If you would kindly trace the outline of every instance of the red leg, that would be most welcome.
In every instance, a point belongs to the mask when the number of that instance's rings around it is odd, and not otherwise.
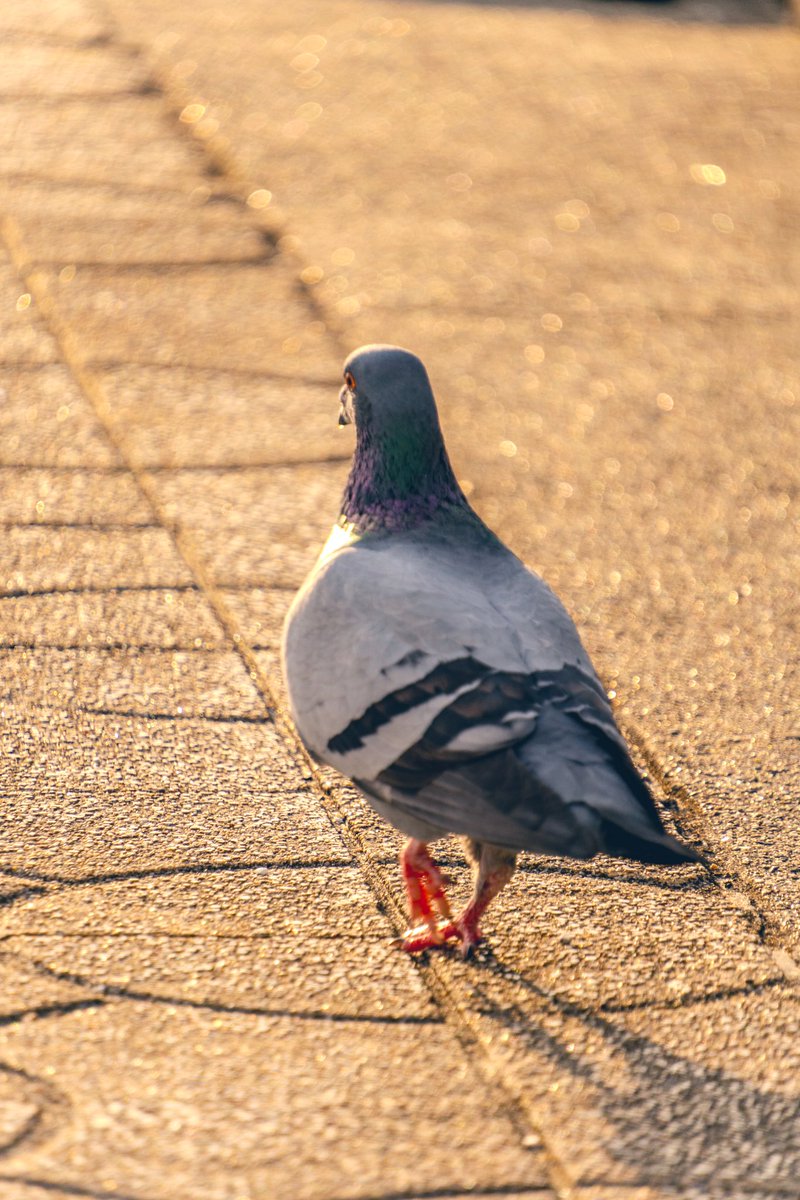
[[[460,940],[462,957],[466,959],[470,958],[478,944],[483,940],[479,926],[479,921],[491,901],[509,881],[515,870],[513,858],[512,862],[493,863],[493,868],[485,873],[483,859],[473,898],[453,922],[454,935]]]
[[[403,949],[412,953],[441,946],[449,940],[455,939],[461,943],[462,957],[469,958],[482,939],[478,923],[490,902],[508,882],[514,873],[516,856],[510,852],[488,844],[474,847],[474,857],[478,862],[478,872],[472,900],[456,918],[452,919],[441,873],[430,857],[426,843],[411,839],[401,854],[401,867],[406,885],[411,921],[411,925],[400,944]]]
[[[403,937],[402,948],[412,952],[442,944],[444,937],[443,927],[451,925],[452,917],[448,900],[444,891],[444,878],[430,856],[426,843],[412,838],[403,849],[400,856],[401,870],[405,884],[409,908],[410,926]]]

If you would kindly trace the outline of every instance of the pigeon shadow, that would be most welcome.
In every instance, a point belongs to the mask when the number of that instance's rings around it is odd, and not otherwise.
[[[762,1088],[721,1067],[710,1066],[675,1052],[597,1011],[561,998],[525,979],[486,948],[475,958],[475,1000],[481,1013],[502,1027],[512,1050],[544,1060],[583,1093],[579,1105],[599,1108],[606,1133],[604,1152],[624,1166],[625,1183],[632,1173],[638,1186],[715,1187],[728,1194],[733,1183],[740,1194],[800,1197],[800,1097]],[[750,993],[760,996],[778,986],[792,987],[782,979],[756,987],[741,988],[693,998],[693,1005]],[[603,1056],[593,1059],[589,1050],[582,1053],[575,1030],[583,1025],[588,1046],[602,1040]],[[534,998],[541,1019],[532,1016],[527,1005],[512,995],[520,988]],[[800,1035],[800,998],[798,994],[788,1002],[794,1005],[793,1025]],[[582,1185],[616,1184],[622,1180],[580,1179]],[[751,1053],[759,1044],[754,1033]],[[555,1033],[561,1018],[564,1032]],[[726,1044],[733,1044],[732,1026]],[[558,1088],[569,1088],[569,1082],[560,1082]]]

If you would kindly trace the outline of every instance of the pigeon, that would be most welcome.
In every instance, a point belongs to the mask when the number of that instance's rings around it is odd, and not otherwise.
[[[472,508],[451,469],[428,376],[421,360],[406,349],[371,344],[354,351],[344,365],[339,425],[355,424],[356,447],[337,522],[286,616],[282,645],[283,667],[294,724],[310,755],[350,778],[377,812],[408,838],[399,857],[411,921],[399,944],[411,954],[457,942],[466,958],[481,941],[480,921],[489,903],[512,877],[519,851],[586,859],[600,853],[647,863],[671,865],[703,860],[699,853],[666,833],[648,788],[632,761],[607,697],[569,614],[547,584],[508,549]],[[446,835],[460,835],[475,872],[474,893],[463,911],[453,916],[445,889],[446,880],[430,854],[429,843]]]

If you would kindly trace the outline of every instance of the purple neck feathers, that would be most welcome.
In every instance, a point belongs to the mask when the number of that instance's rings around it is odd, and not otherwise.
[[[445,507],[469,507],[454,475],[438,427],[422,429],[407,425],[378,437],[369,429],[358,429],[356,449],[342,501],[342,516],[362,532],[374,530],[407,530],[430,520]]]

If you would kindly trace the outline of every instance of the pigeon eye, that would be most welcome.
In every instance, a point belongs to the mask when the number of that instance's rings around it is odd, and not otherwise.
[[[348,389],[352,391],[356,391],[356,382],[353,375],[349,372],[345,372],[344,377],[345,383]]]

